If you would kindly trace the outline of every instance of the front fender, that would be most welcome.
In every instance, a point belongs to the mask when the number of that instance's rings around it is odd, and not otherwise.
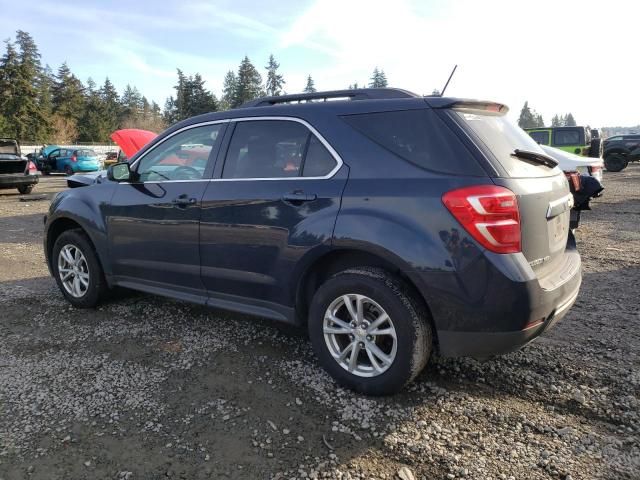
[[[53,201],[46,219],[44,240],[47,263],[50,267],[49,255],[55,239],[51,235],[58,235],[61,224],[71,221],[79,225],[91,240],[95,248],[100,262],[107,277],[111,275],[111,265],[108,259],[107,230],[104,216],[101,210],[101,205],[110,201],[113,191],[113,185],[108,184],[62,191]]]

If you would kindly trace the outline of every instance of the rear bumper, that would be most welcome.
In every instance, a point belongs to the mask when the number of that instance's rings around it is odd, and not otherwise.
[[[39,180],[39,175],[9,174],[0,174],[0,188],[6,189],[11,188],[16,188],[23,185],[28,185],[37,184]]]
[[[504,354],[515,351],[532,341],[554,325],[563,318],[573,305],[578,297],[580,282],[578,287],[540,323],[519,331],[507,332],[467,332],[443,331],[438,333],[440,351],[441,355],[449,357],[468,356],[479,358],[484,358],[494,355]]]
[[[547,276],[538,278],[522,254],[502,255],[483,253],[465,269],[455,274],[456,295],[449,289],[446,296],[424,296],[431,310],[437,333],[438,346],[441,355],[447,357],[467,356],[484,357],[514,351],[536,338],[563,318],[575,302],[581,285],[581,260],[572,235],[570,235],[562,264]],[[439,277],[441,287],[445,283],[443,277]]]

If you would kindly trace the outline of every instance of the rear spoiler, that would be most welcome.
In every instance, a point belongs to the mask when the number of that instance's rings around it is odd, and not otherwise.
[[[477,112],[486,112],[501,115],[506,114],[509,110],[506,105],[496,102],[482,100],[466,99],[446,97],[429,96],[424,98],[426,102],[431,108],[438,109],[452,108],[461,111],[465,111],[470,113]]]

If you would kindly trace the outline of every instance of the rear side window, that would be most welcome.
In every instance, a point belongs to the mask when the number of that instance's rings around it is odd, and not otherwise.
[[[550,132],[546,131],[532,131],[527,133],[529,133],[529,134],[538,144],[549,145],[550,141]]]
[[[257,178],[321,177],[330,173],[338,163],[315,135],[305,126],[298,122],[282,120],[256,120],[237,122],[227,153],[222,175],[222,178],[246,179]]]
[[[304,163],[302,175],[305,177],[319,177],[324,176],[331,172],[336,165],[336,161],[326,148],[318,139],[315,135],[311,135]]]
[[[420,109],[418,110],[394,111],[351,115],[342,117],[347,123],[381,146],[398,156],[420,167],[437,172],[456,174],[475,175],[485,176],[485,173],[459,139],[437,115],[432,109]]]

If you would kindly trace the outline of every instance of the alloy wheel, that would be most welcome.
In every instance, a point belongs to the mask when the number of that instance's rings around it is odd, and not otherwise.
[[[376,302],[367,296],[356,294],[346,294],[337,298],[330,304],[325,313],[323,323],[324,340],[332,357],[342,368],[359,377],[374,377],[382,374],[390,368],[394,361],[397,351],[397,336],[393,322],[385,310]]]
[[[89,287],[90,278],[87,260],[81,250],[76,246],[72,244],[66,244],[60,251],[58,257],[58,273],[62,284],[67,293],[76,298],[79,298],[85,295]]]

